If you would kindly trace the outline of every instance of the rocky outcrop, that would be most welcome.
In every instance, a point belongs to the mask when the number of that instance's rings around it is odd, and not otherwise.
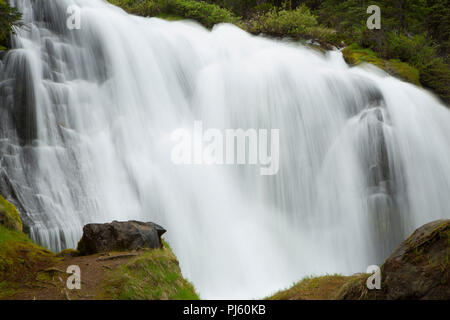
[[[167,231],[155,223],[149,222],[129,221],[125,222],[113,221],[112,223],[98,224],[88,224],[83,227],[83,235],[78,244],[78,251],[83,255],[95,254],[95,253],[115,251],[129,251],[144,248],[162,248],[161,236]]]
[[[446,300],[450,299],[450,220],[439,220],[427,224],[419,228],[396,249],[387,259],[381,268],[381,290],[369,290],[366,285],[367,275],[361,277],[344,285],[337,295],[336,299],[433,299]]]

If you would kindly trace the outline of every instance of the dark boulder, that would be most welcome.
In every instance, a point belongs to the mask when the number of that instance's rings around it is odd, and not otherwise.
[[[156,223],[148,222],[130,221],[124,222],[114,221],[110,223],[100,224],[88,224],[83,227],[83,235],[78,244],[78,250],[81,255],[86,255],[104,252],[117,251],[129,251],[144,248],[162,248],[161,236],[167,231]]]
[[[362,276],[342,287],[336,298],[341,299],[426,299],[450,300],[450,220],[439,220],[427,224],[419,228],[408,238],[389,256],[381,268],[381,290],[367,289],[366,282],[368,275]]]

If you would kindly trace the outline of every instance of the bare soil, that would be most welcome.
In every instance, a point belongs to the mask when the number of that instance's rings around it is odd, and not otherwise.
[[[141,255],[144,251],[137,251],[135,252],[117,252],[75,257],[67,257],[63,258],[52,267],[41,270],[35,270],[35,280],[20,287],[16,288],[16,293],[6,299],[21,300],[90,300],[103,298],[103,292],[102,283],[107,273],[116,268]],[[68,277],[72,274],[66,273],[67,268],[72,265],[76,265],[80,267],[81,273],[81,289],[68,289],[66,283]]]

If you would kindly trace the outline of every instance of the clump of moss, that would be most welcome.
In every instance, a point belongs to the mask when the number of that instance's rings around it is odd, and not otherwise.
[[[112,270],[106,279],[103,285],[103,293],[101,298],[108,299],[135,300],[198,300],[199,298],[193,286],[182,276],[177,259],[165,242],[163,249],[154,249],[145,253],[116,269]]]
[[[21,221],[19,213],[15,207],[4,198],[0,195],[0,225],[2,225],[8,229],[18,231],[22,231],[22,221]]]
[[[343,55],[345,60],[351,65],[358,65],[362,63],[368,63],[376,66],[390,74],[403,80],[407,81],[416,85],[421,86],[419,72],[417,69],[408,64],[397,59],[393,59],[387,60],[379,58],[376,53],[369,49],[364,49],[360,47],[356,44],[352,44],[342,50]]]
[[[306,277],[288,289],[280,291],[271,296],[266,298],[268,300],[328,300],[333,299],[338,291],[347,283],[354,280],[357,276],[344,276],[336,274],[334,275],[328,275],[317,277]]]

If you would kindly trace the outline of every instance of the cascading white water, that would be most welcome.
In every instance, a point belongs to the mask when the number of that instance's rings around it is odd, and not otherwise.
[[[300,45],[254,37],[231,25],[220,25],[209,31],[192,22],[173,22],[132,16],[101,0],[10,0],[23,14],[24,25],[13,39],[15,49],[4,55],[0,76],[0,190],[18,205],[33,239],[57,251],[76,244],[86,223],[133,219],[157,222],[168,229],[167,238],[179,259],[184,275],[192,281],[203,298],[239,298],[262,297],[307,275],[364,272],[369,265],[379,264],[392,249],[416,227],[435,219],[450,217],[450,112],[426,91],[388,76],[379,71],[347,67],[338,51],[323,55]],[[177,166],[171,162],[171,132],[181,127],[192,128],[194,120],[201,120],[205,128],[280,128],[280,170],[276,176],[260,176],[258,166]],[[66,28],[67,7],[74,4],[81,6],[81,30],[70,30]]]

